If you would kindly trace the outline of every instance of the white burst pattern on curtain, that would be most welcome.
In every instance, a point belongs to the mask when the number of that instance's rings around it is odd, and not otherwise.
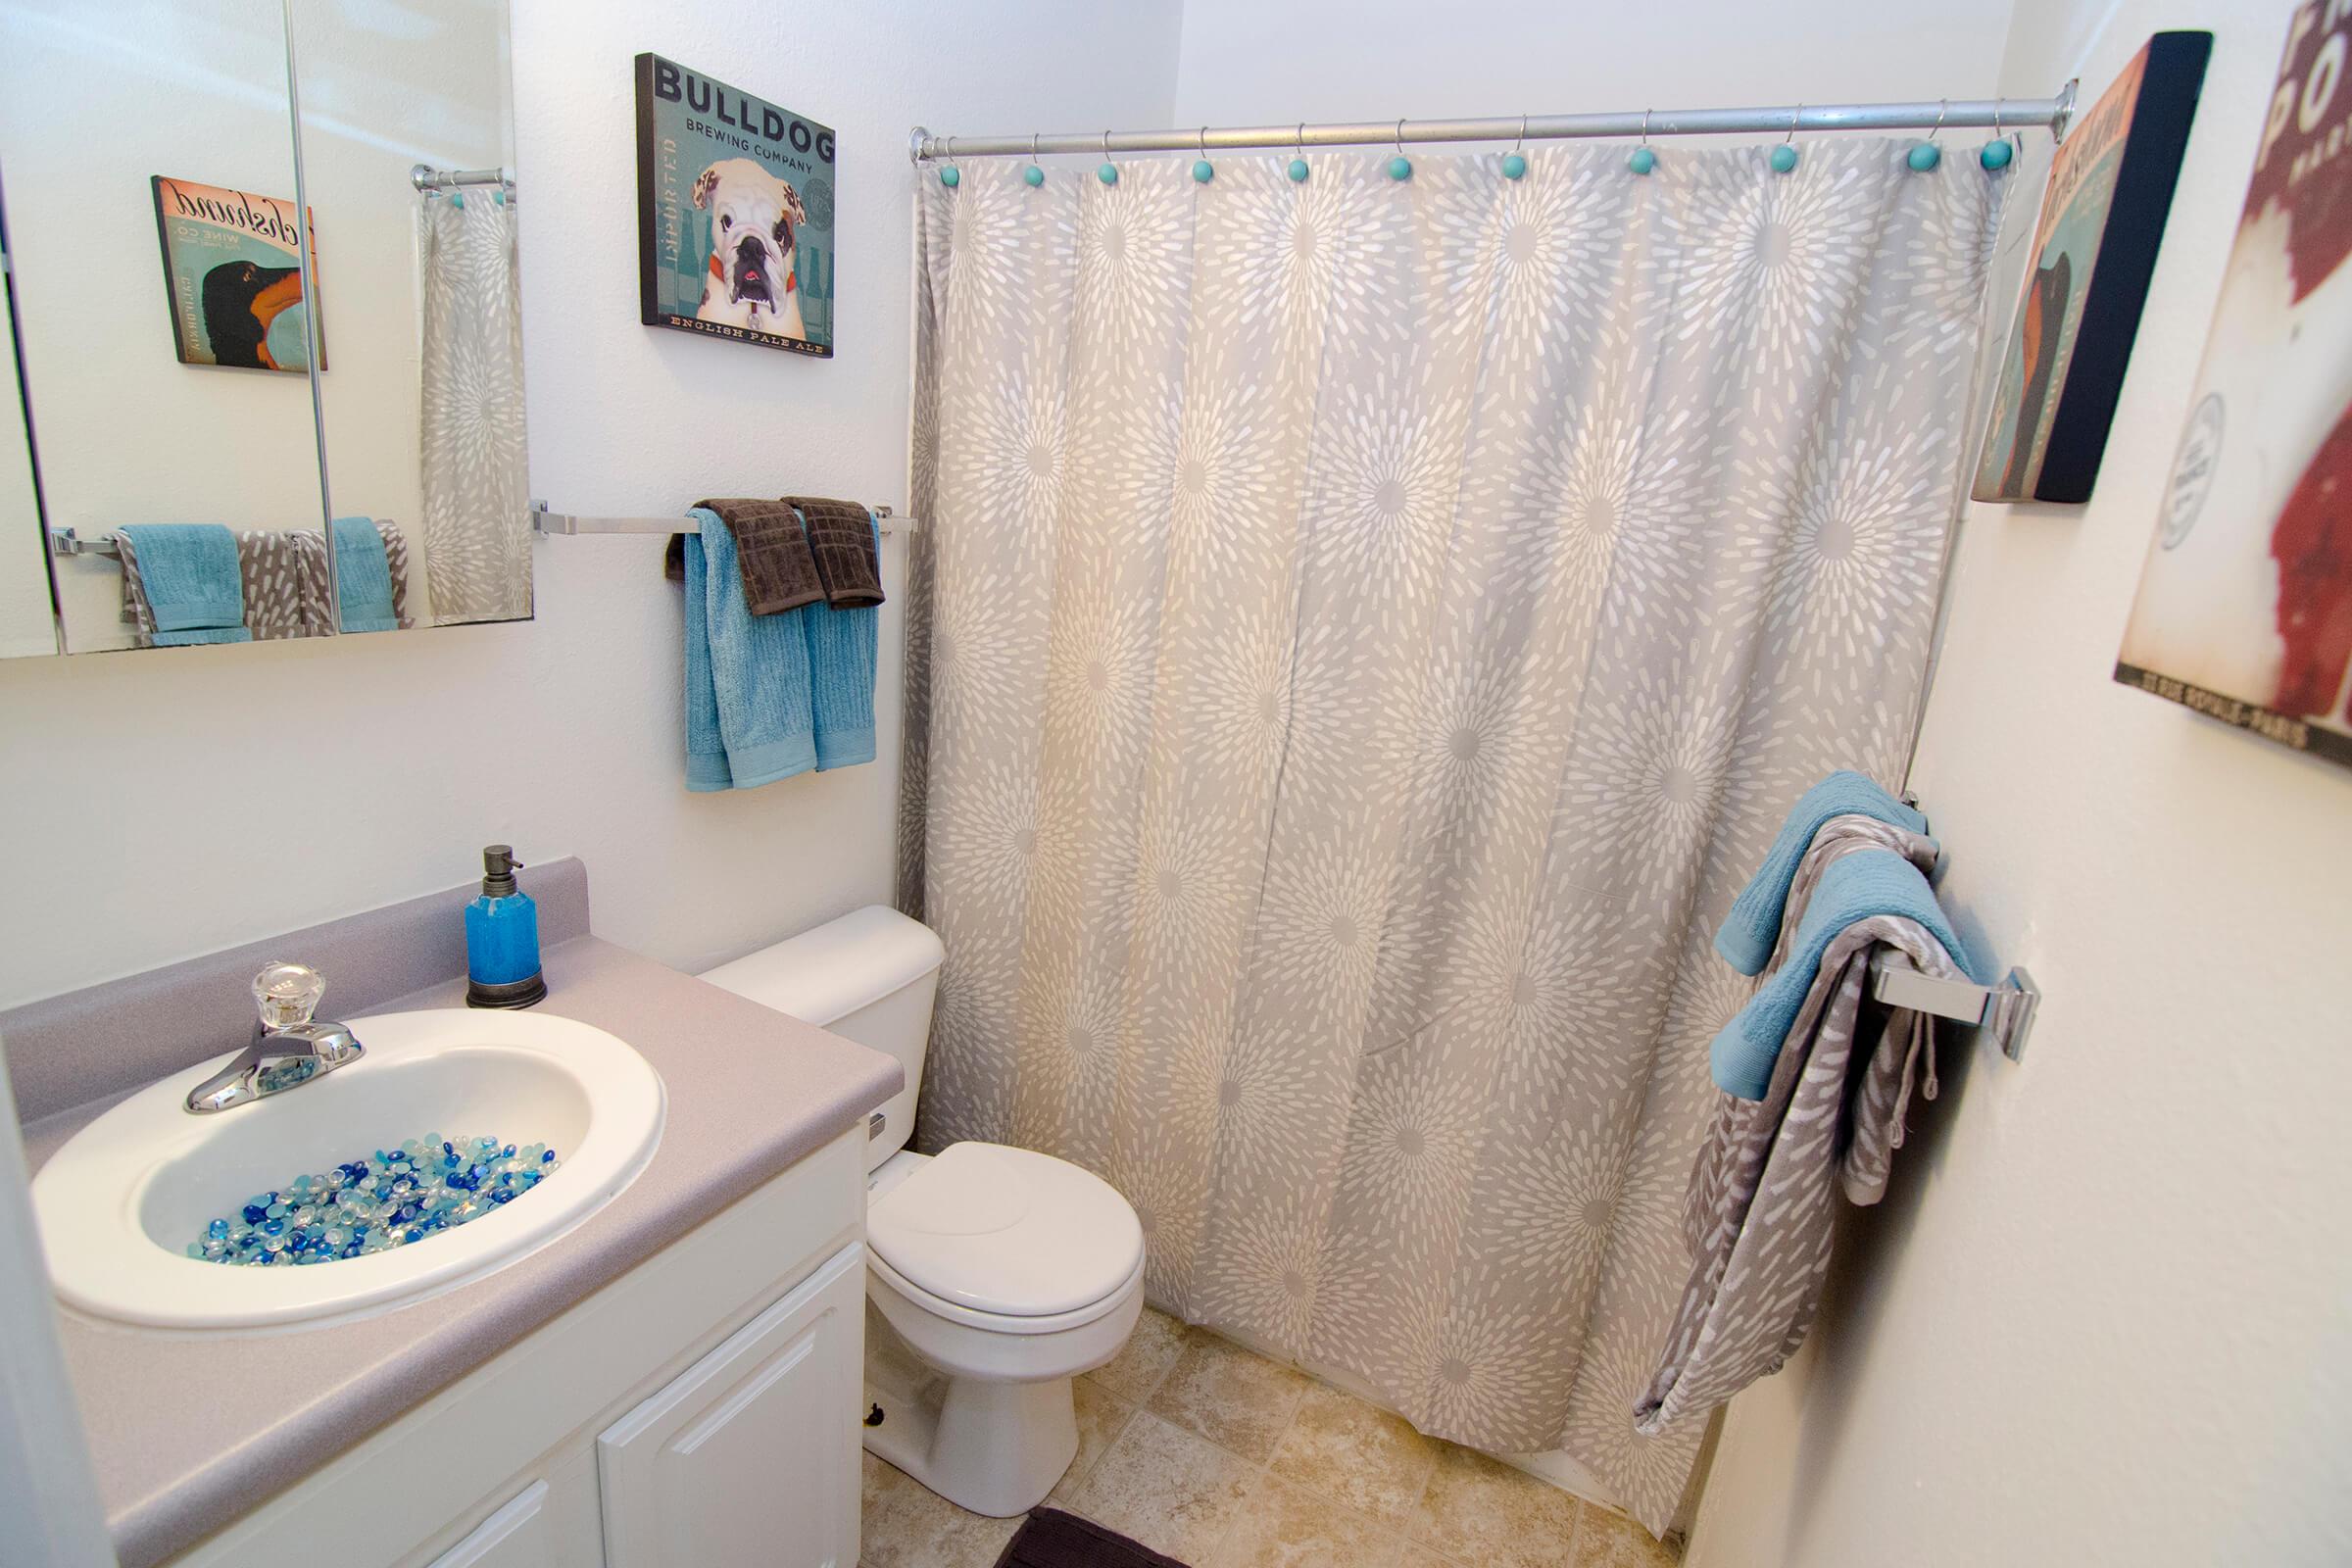
[[[911,573],[901,899],[949,948],[918,1138],[1021,1142],[1098,1169],[1135,1200],[1150,1238],[1149,1294],[1167,1307],[1368,1382],[1422,1429],[1492,1450],[1568,1448],[1656,1529],[1675,1507],[1700,1434],[1640,1438],[1630,1423],[1686,1271],[1676,1212],[1708,1102],[1705,1043],[1740,999],[1707,939],[1795,792],[1838,765],[1896,778],[1920,693],[2000,182],[1962,158],[1921,175],[1890,140],[1811,147],[1799,172],[1772,174],[1762,149],[1674,152],[1637,180],[1613,148],[1541,150],[1515,184],[1491,157],[1417,159],[1410,182],[1390,181],[1378,157],[1320,157],[1302,186],[1274,159],[1220,159],[1207,186],[1177,163],[1131,162],[1114,187],[1062,172],[1033,190],[1012,164],[967,166],[958,189],[919,188],[913,505],[928,519]]]
[[[528,617],[533,605],[514,210],[484,191],[460,208],[445,198],[419,202],[417,227],[421,278],[420,475],[423,514],[422,551],[433,624]]]

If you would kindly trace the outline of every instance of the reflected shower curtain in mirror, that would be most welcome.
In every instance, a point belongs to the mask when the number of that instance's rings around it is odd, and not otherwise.
[[[926,519],[913,581],[902,899],[942,932],[948,954],[918,1129],[922,1147],[994,1139],[1063,1154],[1114,1182],[1145,1218],[1153,1301],[1370,1391],[1425,1431],[1490,1450],[1567,1449],[1655,1530],[1674,1510],[1701,1433],[1638,1438],[1631,1419],[1686,1275],[1679,1201],[1710,1101],[1705,1045],[1745,995],[1708,941],[1795,794],[1838,765],[1898,781],[1915,720],[1964,449],[1968,395],[2001,178],[1957,156],[1917,174],[1889,139],[1809,145],[1798,172],[1772,173],[1763,149],[1667,151],[1647,179],[1628,174],[1622,148],[1544,148],[1513,183],[1494,156],[1423,157],[1396,182],[1380,156],[1318,157],[1301,184],[1275,158],[1220,159],[1205,185],[1182,162],[1129,162],[1112,187],[1058,168],[1035,190],[1016,162],[967,163],[956,190],[919,182],[913,507]]]
[[[529,617],[533,610],[514,208],[478,189],[461,207],[442,197],[419,201],[417,226],[421,274],[421,476],[424,574],[432,624]]]

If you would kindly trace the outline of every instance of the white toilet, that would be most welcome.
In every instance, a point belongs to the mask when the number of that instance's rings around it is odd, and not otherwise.
[[[867,1222],[867,1448],[938,1493],[975,1513],[1010,1517],[1037,1505],[1066,1470],[1078,1447],[1070,1380],[1108,1361],[1124,1345],[1141,1313],[1145,1241],[1134,1210],[1116,1191],[1087,1170],[1047,1154],[984,1143],[957,1143],[934,1157],[907,1152],[943,946],[926,926],[875,905],[707,972],[705,980],[900,1058],[906,1086],[882,1107],[869,1144]]]

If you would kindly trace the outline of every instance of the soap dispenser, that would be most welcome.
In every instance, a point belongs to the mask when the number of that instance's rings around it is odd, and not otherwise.
[[[535,903],[519,890],[514,874],[521,866],[506,844],[485,847],[482,893],[466,906],[469,1006],[518,1008],[534,1004],[548,994],[542,971]]]

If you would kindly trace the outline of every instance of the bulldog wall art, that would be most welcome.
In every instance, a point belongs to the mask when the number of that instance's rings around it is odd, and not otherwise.
[[[643,322],[821,357],[833,353],[834,132],[830,128],[653,54],[636,59],[640,209],[641,306]]]

